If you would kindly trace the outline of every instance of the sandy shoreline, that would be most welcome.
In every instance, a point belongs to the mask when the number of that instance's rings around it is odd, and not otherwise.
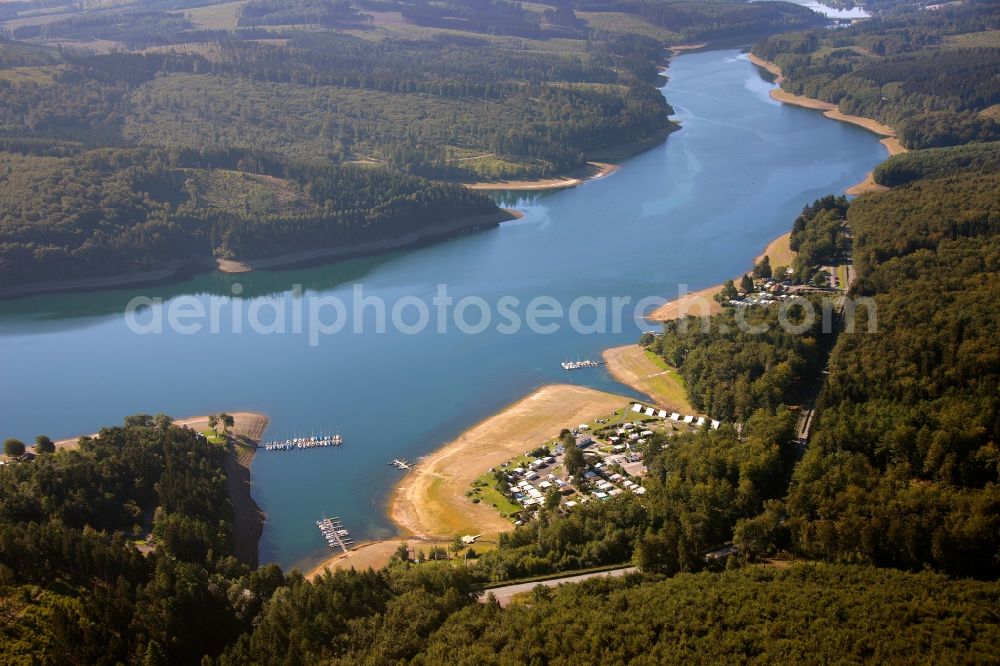
[[[406,541],[413,547],[426,547],[435,543],[447,543],[457,535],[482,535],[480,540],[491,541],[497,534],[513,529],[513,525],[490,505],[472,503],[465,495],[473,481],[488,470],[558,435],[560,429],[589,421],[620,408],[628,402],[629,398],[579,386],[557,384],[543,386],[463,432],[460,436],[423,458],[396,486],[389,502],[389,516],[403,533],[397,538],[361,544],[346,555],[334,556],[313,569],[309,576],[320,575],[326,568],[341,566],[383,566],[401,542]]]
[[[869,118],[841,113],[836,105],[813,98],[789,93],[779,87],[772,90],[769,96],[777,101],[806,108],[822,110],[825,116],[834,120],[851,123],[885,137],[881,140],[890,157],[907,151],[901,143],[892,127]],[[855,196],[869,192],[885,191],[885,187],[875,183],[873,172],[867,173],[864,180],[846,189],[844,193]],[[781,69],[776,63],[758,58],[752,54],[748,54],[748,60],[755,65],[765,69],[775,76],[775,83],[779,85],[784,79]]]
[[[716,314],[722,311],[722,306],[713,298],[723,287],[722,283],[693,292],[686,293],[658,308],[648,315],[647,319],[654,321],[668,321],[678,319],[688,315],[697,316],[704,316]],[[765,248],[762,253],[755,257],[753,264],[760,262],[764,256],[768,256],[772,267],[787,266],[792,262],[794,255],[789,246],[790,231],[771,241]],[[733,281],[738,283],[743,274],[734,277]]]
[[[234,511],[233,529],[235,554],[240,561],[253,567],[258,565],[259,541],[263,531],[265,516],[253,499],[251,493],[250,467],[257,447],[269,422],[268,417],[262,413],[241,411],[229,413],[234,419],[234,425],[230,432],[231,437],[229,451],[224,462],[224,470],[227,476],[227,487]],[[175,425],[188,427],[196,431],[209,430],[208,415],[175,419]],[[57,440],[55,444],[57,449],[69,449],[78,447],[79,437]]]
[[[837,105],[810,97],[792,94],[779,87],[770,91],[770,97],[780,102],[811,109],[822,110],[825,116],[834,120],[854,124],[884,137],[880,142],[886,149],[890,157],[907,151],[898,138],[895,130],[891,127],[872,119],[840,112]],[[846,189],[845,194],[855,196],[870,192],[884,191],[889,189],[874,182],[874,172],[869,172],[862,181]],[[785,77],[776,63],[759,58],[747,53],[748,61],[766,70],[775,76],[775,83],[780,86]]]
[[[483,191],[492,191],[515,190],[528,191],[562,189],[577,186],[585,182],[606,177],[619,169],[618,165],[593,161],[580,168],[570,172],[563,176],[544,179],[530,180],[515,180],[483,181],[464,184],[469,189]]]

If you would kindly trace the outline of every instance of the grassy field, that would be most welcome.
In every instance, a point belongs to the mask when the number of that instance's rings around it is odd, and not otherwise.
[[[787,266],[791,265],[795,257],[796,253],[791,250],[790,245],[790,232],[777,238],[768,245],[762,254],[755,259],[755,263],[763,259],[764,256],[768,256],[772,267]]]
[[[0,81],[11,83],[21,83],[50,84],[54,82],[54,78],[57,68],[53,67],[17,67],[0,70]]]
[[[239,0],[237,1],[210,5],[183,10],[176,12],[185,15],[192,23],[195,29],[216,30],[234,30],[237,26],[237,15],[240,7],[246,4],[247,0]]]
[[[682,35],[654,25],[635,15],[618,12],[583,12],[577,11],[577,16],[586,21],[591,29],[615,33],[630,33],[669,42],[682,42]]]
[[[604,356],[611,374],[619,381],[649,396],[656,402],[665,408],[686,414],[696,414],[688,399],[683,380],[675,368],[669,366],[656,356],[636,344],[606,350]]]
[[[959,48],[1000,48],[1000,30],[986,30],[988,31],[977,32],[960,35],[953,35],[944,37],[944,42],[946,47]]]
[[[296,214],[317,210],[317,206],[299,191],[293,183],[285,179],[220,169],[214,170],[187,170],[191,181],[197,184],[198,194],[202,201],[216,208],[237,214],[246,215]]]

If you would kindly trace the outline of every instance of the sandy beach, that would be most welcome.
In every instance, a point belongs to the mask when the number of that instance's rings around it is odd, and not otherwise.
[[[695,316],[704,316],[716,314],[722,311],[722,306],[713,298],[723,287],[722,283],[696,291],[685,294],[653,311],[647,318],[654,321],[668,321],[678,319],[688,315]],[[793,261],[794,255],[789,246],[790,231],[773,240],[754,260],[754,264],[760,262],[764,256],[768,256],[772,267],[787,266]],[[742,273],[733,278],[734,282],[738,282],[742,277]]]
[[[585,166],[568,173],[563,176],[545,179],[529,180],[507,180],[474,182],[465,184],[470,189],[484,191],[521,190],[525,191],[548,190],[568,188],[577,186],[587,181],[603,178],[613,173],[619,168],[614,163],[594,162],[588,162]]]
[[[688,401],[683,382],[676,370],[656,363],[647,353],[645,349],[635,344],[606,349],[602,354],[610,374],[618,381],[646,395],[660,407],[686,414],[697,413]]]
[[[469,429],[460,436],[420,461],[415,470],[408,473],[394,491],[390,506],[390,516],[406,533],[421,537],[451,539],[456,535],[469,534],[493,535],[512,529],[512,525],[491,506],[471,503],[465,496],[471,483],[487,470],[556,436],[563,427],[572,427],[623,407],[629,398],[578,386],[556,384],[544,386]]]
[[[448,543],[457,535],[481,535],[480,541],[491,541],[500,533],[513,529],[513,525],[489,505],[472,503],[465,495],[473,481],[488,470],[558,435],[561,429],[589,421],[623,407],[630,398],[578,386],[556,384],[544,386],[470,428],[457,438],[420,460],[395,488],[389,503],[389,515],[403,533],[398,538],[362,544],[348,553],[332,557],[311,571],[310,576],[320,575],[325,569],[338,566],[379,567],[384,565],[401,542],[405,540],[414,548],[426,548],[435,543]]]

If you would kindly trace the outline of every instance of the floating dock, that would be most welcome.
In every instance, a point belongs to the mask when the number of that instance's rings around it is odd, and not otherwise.
[[[602,361],[595,361],[588,359],[580,361],[565,361],[561,363],[562,368],[567,371],[585,368],[592,368],[600,366],[605,363]]]
[[[349,548],[353,543],[349,533],[343,526],[341,520],[337,517],[325,518],[316,522],[316,524],[330,548],[341,548],[344,553],[348,552]]]
[[[340,446],[343,442],[343,437],[339,434],[329,434],[309,437],[299,437],[283,440],[278,440],[266,442],[260,446],[267,451],[288,451],[300,449]]]

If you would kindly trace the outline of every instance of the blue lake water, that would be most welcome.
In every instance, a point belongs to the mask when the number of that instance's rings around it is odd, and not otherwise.
[[[699,289],[739,273],[768,242],[788,229],[803,204],[857,182],[886,155],[876,136],[857,127],[828,120],[816,111],[780,105],[767,96],[772,87],[736,50],[683,55],[672,63],[664,93],[682,125],[663,145],[624,162],[615,174],[570,190],[522,196],[511,192],[499,197],[525,216],[494,229],[418,249],[303,269],[233,275],[205,274],[168,286],[45,296],[0,302],[0,437],[32,438],[41,431],[56,439],[91,431],[136,412],[164,412],[178,417],[217,411],[258,410],[271,416],[270,437],[339,428],[347,440],[342,448],[258,454],[252,467],[253,495],[268,517],[260,547],[261,561],[306,567],[329,553],[313,523],[324,514],[340,516],[358,539],[384,537],[395,533],[384,511],[388,494],[401,473],[385,464],[392,457],[418,458],[542,383],[570,381],[628,393],[601,369],[566,373],[558,364],[567,358],[598,357],[603,348],[635,341],[639,329],[629,305],[621,332],[587,333],[572,331],[565,318],[556,333],[501,332],[495,304],[504,296],[518,299],[521,320],[531,299],[547,295],[567,309],[574,298],[675,296],[680,283]],[[270,305],[284,303],[290,319],[293,285],[303,285],[302,305],[318,297],[340,299],[350,310],[355,286],[391,305],[413,296],[429,304],[442,283],[454,300],[477,296],[494,308],[492,324],[480,335],[430,329],[410,335],[391,326],[377,334],[372,309],[366,314],[363,334],[351,333],[353,324],[311,346],[307,333],[233,333],[231,309],[256,310],[260,320],[269,321]],[[213,298],[221,303],[219,332],[135,334],[122,313],[136,295],[162,298],[167,305],[190,299],[208,308]],[[403,324],[414,323],[417,307],[403,308]],[[594,320],[593,308],[582,308],[581,321]],[[478,322],[478,309],[469,308],[465,321]]]

